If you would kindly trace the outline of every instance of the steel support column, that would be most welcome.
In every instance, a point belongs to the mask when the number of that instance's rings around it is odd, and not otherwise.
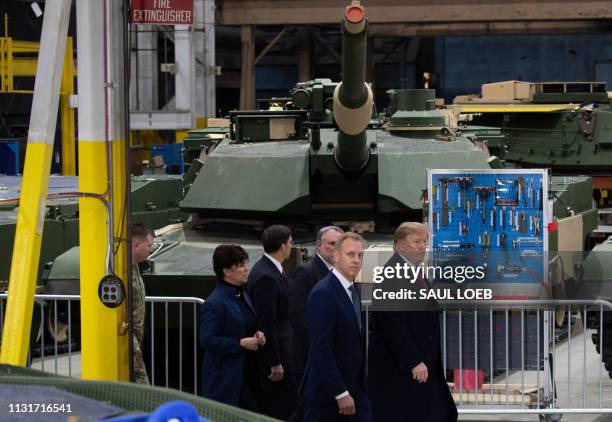
[[[175,33],[174,37],[175,43],[175,59],[177,66],[177,72],[175,75],[175,103],[177,111],[194,111],[195,100],[193,91],[194,87],[194,74],[195,70],[194,57],[194,52],[192,38],[192,33],[189,25],[175,25]]]
[[[215,0],[203,0],[203,8],[204,52],[203,57],[204,61],[202,81],[204,85],[203,94],[203,99],[204,103],[203,110],[205,117],[216,117],[216,70],[215,47]]]
[[[123,127],[122,121],[118,120],[118,105],[122,100],[126,88],[123,84],[123,59],[121,1],[103,1],[77,0],[78,78],[79,106],[78,120],[79,130],[79,191],[103,195],[107,199],[116,199],[106,207],[101,200],[93,198],[82,198],[79,205],[80,217],[80,264],[82,372],[84,379],[111,380],[128,380],[127,308],[125,302],[115,309],[104,306],[98,297],[98,289],[101,279],[112,270],[127,284],[127,270],[125,242],[125,225],[119,230],[124,221],[127,210],[122,208],[125,201],[125,161],[120,151],[125,144],[120,131]],[[113,237],[121,240],[116,245]],[[112,210],[113,217],[108,213]]]
[[[307,81],[312,79],[312,57],[313,53],[312,44],[312,39],[310,33],[304,28],[300,28],[297,33],[298,45],[297,53],[298,69],[298,81]]]
[[[243,25],[241,28],[241,74],[240,97],[240,109],[245,110],[251,110],[255,109],[256,95],[255,66],[255,50],[254,27],[250,25]]]
[[[114,236],[112,246],[114,254],[114,273],[123,281],[127,291],[131,291],[131,273],[128,256],[129,208],[129,190],[128,158],[126,144],[130,140],[126,138],[126,123],[129,117],[129,110],[126,103],[126,96],[128,91],[126,74],[125,49],[125,39],[129,1],[108,0],[107,12],[109,24],[107,54],[108,61],[107,70],[110,80],[105,84],[108,95],[108,106],[110,118],[108,137],[112,143],[112,193],[113,223],[112,232]],[[127,313],[128,307],[125,300],[123,304],[114,314],[115,320],[116,349],[111,352],[117,354],[116,374],[112,374],[114,379],[125,381],[129,380],[129,363],[130,359],[129,350],[128,323],[132,319]],[[99,364],[106,364],[100,360]]]
[[[158,110],[158,69],[159,71],[157,44],[157,32],[154,31],[152,25],[133,25],[136,30],[135,37],[136,46],[137,68],[137,95],[134,110],[147,111]]]
[[[62,70],[64,59],[71,1],[67,0],[46,0],[41,40],[41,45],[35,82],[23,179],[9,282],[9,293],[0,356],[0,363],[25,366],[28,352],[37,272],[39,262],[49,177],[58,112]]]

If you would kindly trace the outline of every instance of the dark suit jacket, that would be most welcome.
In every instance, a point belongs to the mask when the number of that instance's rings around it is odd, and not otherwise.
[[[373,408],[374,421],[430,421],[441,422],[457,420],[457,411],[444,377],[440,348],[440,332],[438,312],[428,311],[379,311],[372,314],[372,334],[369,347],[368,386]],[[411,369],[423,361],[428,369],[428,381],[422,384],[413,379]],[[395,253],[385,265],[390,266],[405,262],[399,254]]]
[[[249,274],[247,286],[248,291],[257,313],[260,326],[266,337],[266,343],[261,352],[263,369],[269,375],[270,367],[282,364],[285,372],[291,369],[292,364],[291,343],[292,331],[288,313],[288,301],[287,282],[269,258],[264,256],[255,263]]]
[[[303,374],[307,359],[310,335],[306,311],[308,297],[314,286],[322,279],[329,274],[329,270],[321,258],[316,254],[313,259],[297,267],[296,268],[289,282],[289,316],[293,331],[293,347],[294,371],[299,374]]]
[[[202,393],[204,397],[232,405],[238,406],[243,378],[243,371],[245,355],[245,350],[239,346],[240,339],[251,336],[255,333],[246,333],[244,320],[236,294],[236,289],[226,284],[219,282],[215,289],[203,304],[200,318],[199,339],[199,344],[206,351],[201,372]],[[248,306],[255,312],[250,300],[246,294],[245,299]]]
[[[326,277],[316,284],[309,297],[307,304],[307,312],[311,335],[308,360],[306,365],[302,389],[303,398],[307,401],[323,404],[336,404],[335,397],[347,390],[354,397],[365,392],[365,365],[363,344],[364,338],[363,333],[356,318],[351,300],[336,276],[330,272]]]
[[[259,318],[260,327],[266,337],[266,344],[259,352],[260,390],[263,413],[278,419],[286,420],[294,413],[297,403],[297,396],[292,372],[293,362],[291,350],[292,331],[288,313],[288,301],[287,282],[272,261],[264,255],[253,267],[249,275],[247,287]],[[268,379],[271,367],[281,364],[285,372],[282,381],[273,382]]]

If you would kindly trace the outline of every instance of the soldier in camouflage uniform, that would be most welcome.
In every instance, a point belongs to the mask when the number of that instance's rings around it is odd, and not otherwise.
[[[144,334],[145,310],[145,286],[138,267],[138,263],[145,261],[150,254],[154,239],[154,233],[147,229],[141,224],[132,224],[131,231],[132,273],[131,277],[132,281],[131,285],[132,305],[133,312],[132,319],[133,345],[133,367],[134,381],[141,384],[150,384],[144,362],[142,352],[142,346]]]

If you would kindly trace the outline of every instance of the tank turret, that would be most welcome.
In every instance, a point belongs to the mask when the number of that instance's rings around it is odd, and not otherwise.
[[[208,156],[181,204],[182,209],[196,213],[203,219],[231,219],[235,221],[273,221],[296,222],[309,226],[332,222],[344,221],[392,223],[420,216],[423,204],[422,196],[426,183],[426,168],[488,168],[486,157],[468,139],[457,137],[450,133],[440,136],[445,125],[443,113],[435,109],[435,93],[427,90],[397,92],[394,97],[398,113],[384,125],[375,111],[372,89],[365,79],[368,22],[365,9],[359,1],[354,1],[341,11],[342,61],[342,82],[334,82],[328,79],[315,79],[298,83],[291,92],[283,110],[240,110],[231,112],[229,136],[218,144]]]
[[[372,114],[373,96],[370,86],[365,82],[367,35],[367,20],[363,6],[357,1],[353,1],[351,5],[347,6],[342,24],[342,82],[336,86],[333,97],[333,104],[334,118],[339,129],[338,136],[338,144],[335,151],[335,159],[340,168],[346,171],[356,171],[361,169],[367,164],[369,157],[366,130]]]

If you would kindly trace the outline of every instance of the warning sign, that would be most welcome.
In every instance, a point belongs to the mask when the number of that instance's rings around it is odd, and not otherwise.
[[[193,24],[193,4],[194,0],[131,0],[131,6],[132,10],[131,17],[131,22],[137,24],[149,24],[168,25],[189,24]]]

